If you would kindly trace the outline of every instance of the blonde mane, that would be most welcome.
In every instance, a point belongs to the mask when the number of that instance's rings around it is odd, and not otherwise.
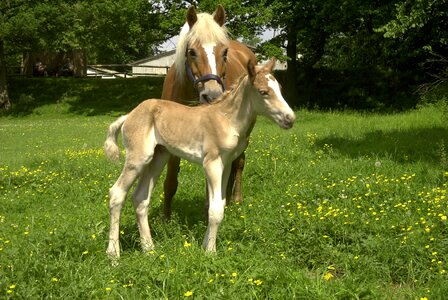
[[[231,97],[229,98],[235,97],[236,93],[238,93],[240,88],[242,85],[247,83],[248,78],[248,74],[242,74],[237,78],[227,91],[224,92],[217,98],[212,102],[204,105],[215,105],[224,101],[228,98]]]
[[[184,24],[181,31],[176,49],[175,58],[176,77],[182,79],[185,74],[185,55],[188,45],[196,43],[203,44],[211,43],[222,44],[228,44],[228,32],[224,25],[222,27],[214,20],[213,16],[207,13],[199,13],[197,16],[197,21],[190,30],[188,23]]]

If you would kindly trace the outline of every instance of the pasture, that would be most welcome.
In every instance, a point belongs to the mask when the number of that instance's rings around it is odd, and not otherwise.
[[[102,149],[107,127],[119,114],[127,112],[140,100],[160,93],[160,81],[137,80],[126,87],[127,81],[76,80],[52,79],[38,81],[29,79],[12,81],[12,95],[24,105],[14,109],[13,116],[0,116],[0,298],[25,299],[48,298],[125,299],[443,299],[448,292],[448,125],[442,111],[436,105],[390,115],[347,112],[296,111],[297,121],[291,130],[285,131],[263,118],[258,119],[247,152],[247,164],[243,174],[243,203],[227,205],[218,236],[216,255],[206,254],[201,245],[206,225],[204,212],[205,184],[201,167],[182,161],[178,191],[173,202],[173,221],[165,222],[162,217],[162,181],[157,185],[152,201],[149,219],[156,249],[147,253],[140,252],[137,228],[131,202],[127,201],[123,213],[120,236],[123,250],[119,266],[113,267],[105,254],[109,229],[108,192],[122,168],[107,160]],[[43,86],[51,90],[46,97]]]

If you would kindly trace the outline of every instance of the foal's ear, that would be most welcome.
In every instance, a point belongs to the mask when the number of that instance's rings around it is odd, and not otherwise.
[[[218,25],[222,27],[224,25],[226,17],[225,12],[225,11],[222,5],[218,5],[214,13],[213,14],[214,19],[218,24]]]
[[[196,22],[197,20],[197,16],[196,11],[194,6],[193,5],[189,7],[187,13],[186,18],[190,28],[191,29]]]
[[[266,64],[265,64],[264,68],[270,72],[268,73],[272,73],[274,67],[276,62],[276,58],[274,57],[272,57],[270,61]]]

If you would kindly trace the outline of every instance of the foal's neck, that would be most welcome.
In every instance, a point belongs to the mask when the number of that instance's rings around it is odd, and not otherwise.
[[[238,83],[225,95],[221,103],[221,108],[220,106],[221,113],[224,113],[229,119],[233,127],[239,131],[245,134],[252,129],[254,123],[256,118],[256,113],[252,104],[251,96],[253,98],[253,88],[248,76],[246,75],[237,80]]]

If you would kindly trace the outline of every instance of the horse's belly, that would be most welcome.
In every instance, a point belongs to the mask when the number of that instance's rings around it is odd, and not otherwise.
[[[232,160],[236,159],[238,157],[244,152],[247,147],[248,144],[247,139],[242,139],[244,140],[240,140],[238,144],[234,147],[232,153],[231,151]]]
[[[187,160],[194,163],[199,163],[199,165],[202,161],[203,156],[202,149],[202,145],[194,143],[192,144],[177,145],[174,147],[171,145],[164,145],[169,152],[174,155]]]

